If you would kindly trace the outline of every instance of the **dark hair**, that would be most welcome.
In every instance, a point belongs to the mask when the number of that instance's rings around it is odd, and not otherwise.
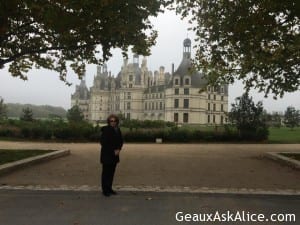
[[[112,114],[108,116],[107,121],[108,126],[110,123],[110,121],[112,118],[116,120],[116,124],[118,125],[119,124],[119,120],[118,116],[114,115],[116,114]]]

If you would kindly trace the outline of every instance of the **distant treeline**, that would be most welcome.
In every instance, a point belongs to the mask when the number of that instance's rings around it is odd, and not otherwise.
[[[16,103],[18,104],[10,103],[6,103],[7,109],[7,116],[10,118],[18,118],[22,115],[23,109],[28,107],[29,108],[32,110],[34,119],[47,118],[55,116],[60,116],[58,117],[66,118],[66,113],[67,113],[65,109],[61,107],[58,107],[46,105],[38,106],[39,105],[23,104]]]

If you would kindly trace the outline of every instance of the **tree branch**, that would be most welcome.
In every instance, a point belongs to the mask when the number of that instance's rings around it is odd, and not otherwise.
[[[7,63],[17,60],[17,59],[22,57],[26,55],[38,54],[45,53],[48,51],[55,50],[62,50],[79,49],[84,48],[90,46],[97,44],[98,43],[90,43],[82,45],[79,46],[75,45],[71,46],[58,46],[45,48],[37,50],[35,50],[24,52],[17,54],[14,55],[6,59],[0,59],[0,68],[4,68],[2,67]]]

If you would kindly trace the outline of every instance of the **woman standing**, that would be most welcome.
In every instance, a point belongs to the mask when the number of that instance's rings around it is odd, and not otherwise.
[[[102,191],[103,195],[107,197],[113,194],[113,195],[117,194],[112,188],[113,179],[117,163],[119,162],[119,155],[123,145],[123,140],[120,128],[118,127],[119,121],[118,117],[115,115],[110,115],[107,119],[107,126],[102,127],[101,132],[101,136],[100,140],[101,146],[101,158],[100,160],[102,164]]]

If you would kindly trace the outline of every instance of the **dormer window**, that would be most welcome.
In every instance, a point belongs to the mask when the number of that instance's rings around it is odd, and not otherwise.
[[[179,79],[177,77],[175,80],[175,85],[179,85]]]
[[[190,85],[190,79],[189,78],[185,78],[185,85]]]

